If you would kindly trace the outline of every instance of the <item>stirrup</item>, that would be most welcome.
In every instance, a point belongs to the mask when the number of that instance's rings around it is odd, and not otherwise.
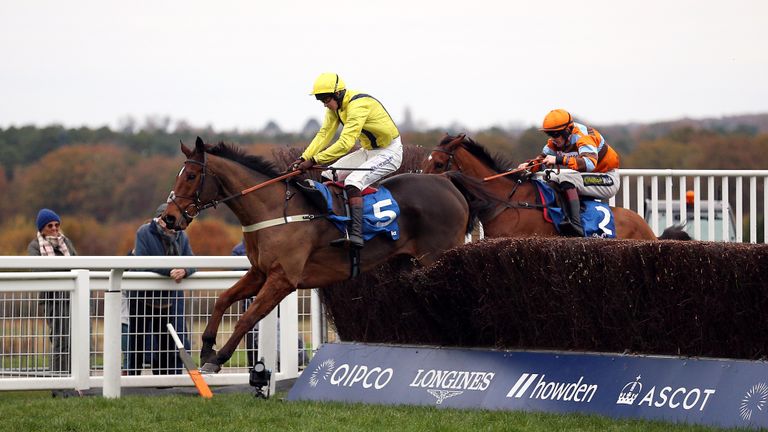
[[[348,234],[343,237],[330,242],[330,245],[334,247],[347,248],[355,248],[359,249],[363,247],[363,238],[356,236],[349,236]]]

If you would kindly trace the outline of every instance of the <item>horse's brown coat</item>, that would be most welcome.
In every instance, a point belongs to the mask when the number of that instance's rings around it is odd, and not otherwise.
[[[280,225],[244,234],[247,256],[252,266],[244,277],[220,295],[202,337],[201,359],[206,363],[202,369],[207,372],[217,372],[222,364],[228,361],[244,334],[272,310],[285,297],[296,289],[322,287],[347,279],[350,273],[349,253],[345,250],[331,247],[328,242],[339,236],[339,231],[328,220],[318,220]],[[361,270],[366,271],[397,255],[410,255],[429,265],[444,251],[462,244],[470,223],[470,211],[467,201],[447,177],[403,174],[385,180],[381,185],[387,187],[399,204],[401,215],[399,220],[400,240],[394,241],[378,236],[367,242],[361,253]],[[184,212],[237,193],[278,175],[277,170],[263,159],[246,155],[230,146],[220,144],[215,147],[206,146],[199,137],[193,150],[181,145],[187,160],[175,183],[171,202],[162,217],[169,226],[184,230],[191,220]],[[226,202],[243,226],[284,216],[321,213],[292,185],[278,182]],[[223,313],[232,303],[255,295],[254,301],[237,323],[231,336],[218,353],[213,348]]]

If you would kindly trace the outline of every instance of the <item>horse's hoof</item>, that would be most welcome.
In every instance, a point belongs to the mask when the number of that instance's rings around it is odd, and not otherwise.
[[[199,370],[201,374],[215,374],[217,373],[221,370],[221,366],[213,363],[205,363]]]

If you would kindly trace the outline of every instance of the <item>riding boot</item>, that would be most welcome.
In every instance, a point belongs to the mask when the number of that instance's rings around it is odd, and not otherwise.
[[[363,219],[363,201],[360,190],[352,186],[346,187],[350,211],[350,220],[348,228],[348,235],[332,241],[330,245],[337,247],[351,247],[359,249],[363,247],[362,227]]]
[[[581,213],[580,204],[580,200],[576,188],[569,183],[560,184],[564,189],[568,207],[568,218],[561,224],[561,228],[571,229],[577,236],[584,237],[584,230],[581,222],[580,211]],[[562,226],[566,224],[566,228]]]

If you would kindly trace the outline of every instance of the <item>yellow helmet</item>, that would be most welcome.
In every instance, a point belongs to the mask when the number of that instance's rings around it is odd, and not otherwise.
[[[323,73],[315,80],[311,94],[309,95],[332,94],[345,89],[345,82],[335,73]]]
[[[563,109],[556,109],[549,112],[545,117],[543,121],[542,128],[539,129],[544,132],[555,131],[560,131],[565,129],[573,123],[573,119],[569,112]]]

